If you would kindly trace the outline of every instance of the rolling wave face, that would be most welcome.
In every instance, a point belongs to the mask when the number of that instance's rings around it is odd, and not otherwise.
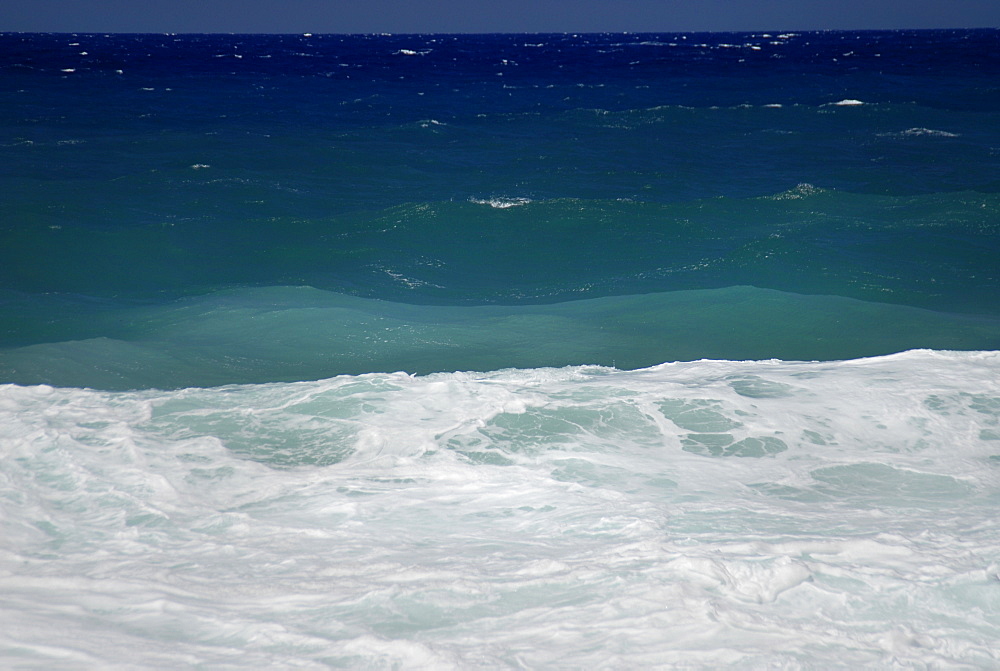
[[[706,358],[738,360],[781,358],[788,360],[836,360],[878,355],[924,346],[956,350],[995,350],[1000,343],[998,318],[964,316],[829,296],[806,296],[750,287],[684,291],[589,299],[554,304],[510,306],[423,306],[352,297],[307,288],[277,287],[225,292],[151,308],[124,308],[78,315],[86,327],[104,335],[77,340],[27,345],[0,351],[0,375],[18,384],[48,384],[109,389],[164,388],[307,379],[375,371],[403,371],[420,374],[451,370],[479,371],[590,364],[594,363],[626,369],[648,367],[660,362]]]

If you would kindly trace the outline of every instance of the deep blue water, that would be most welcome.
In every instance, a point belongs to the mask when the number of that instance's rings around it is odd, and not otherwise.
[[[596,363],[629,368],[694,358],[841,359],[913,349],[994,349],[1000,346],[1000,33],[994,30],[783,34],[487,35],[476,36],[78,35],[0,35],[0,380],[124,388],[297,379],[395,369],[417,372]],[[373,324],[386,320],[394,337],[375,342]]]

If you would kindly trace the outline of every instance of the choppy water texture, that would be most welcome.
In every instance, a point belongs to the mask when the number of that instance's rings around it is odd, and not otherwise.
[[[351,36],[0,35],[0,666],[36,668],[574,668],[737,667],[995,668],[1000,665],[1000,475],[1000,31],[631,35]]]

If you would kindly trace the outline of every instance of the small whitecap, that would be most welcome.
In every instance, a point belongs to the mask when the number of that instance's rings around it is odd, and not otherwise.
[[[941,130],[931,129],[921,127],[919,128],[911,128],[901,131],[893,132],[879,133],[877,137],[903,138],[926,137],[952,138],[961,136],[959,134]]]
[[[190,166],[193,169],[197,170],[210,168],[211,166],[207,164],[205,164],[197,163]]]
[[[800,183],[793,188],[787,191],[765,197],[769,200],[776,200],[780,201],[789,200],[798,200],[810,197],[824,192],[823,190],[808,183]]]
[[[520,197],[511,198],[503,197],[493,197],[486,199],[470,198],[469,202],[481,205],[488,205],[493,208],[498,209],[505,209],[524,205],[532,202],[530,198]]]
[[[854,99],[844,99],[833,103],[829,103],[829,105],[834,106],[860,106],[866,104],[862,101]]]
[[[61,72],[66,73],[72,73],[76,72],[76,68],[65,68],[60,70]]]
[[[950,138],[959,137],[959,134],[941,130],[932,129],[922,128],[910,128],[899,133],[900,136],[909,137],[943,137]]]

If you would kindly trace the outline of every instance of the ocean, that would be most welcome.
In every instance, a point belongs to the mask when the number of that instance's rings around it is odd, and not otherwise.
[[[462,35],[136,35],[0,33],[0,667],[23,669],[274,669],[998,668],[1000,657],[1000,29],[872,32]]]

